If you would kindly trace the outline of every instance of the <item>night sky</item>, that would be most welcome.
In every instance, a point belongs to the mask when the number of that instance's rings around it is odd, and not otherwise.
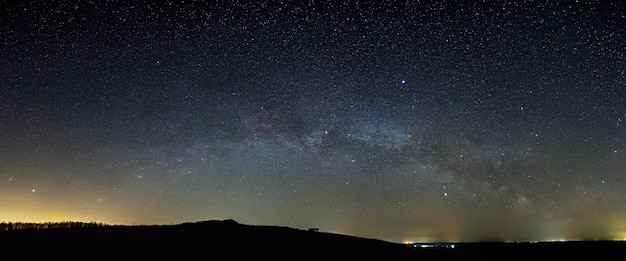
[[[0,6],[0,222],[92,221],[113,224],[171,224],[229,218],[245,224],[286,226],[395,241],[442,241],[626,239],[626,13],[623,4],[594,1],[448,1],[421,3],[412,1],[131,1],[1,1]]]

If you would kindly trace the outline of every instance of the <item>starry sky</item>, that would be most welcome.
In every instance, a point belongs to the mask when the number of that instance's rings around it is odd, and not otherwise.
[[[585,1],[451,1],[199,1],[26,1],[0,1],[0,222],[92,221],[113,224],[169,224],[230,218],[245,224],[286,226],[395,241],[472,241],[626,239],[626,12],[619,2]]]

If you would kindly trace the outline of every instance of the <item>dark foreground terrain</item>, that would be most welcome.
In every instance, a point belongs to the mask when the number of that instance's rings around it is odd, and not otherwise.
[[[560,259],[572,257],[576,260],[614,258],[623,255],[626,250],[626,243],[619,241],[603,241],[540,243],[461,243],[419,247],[376,240],[322,232],[313,232],[285,227],[244,225],[231,220],[210,221],[163,226],[106,226],[70,228],[26,229],[0,231],[0,258],[30,258],[34,257],[76,259],[119,259],[140,258],[144,260],[150,258],[184,260],[189,259],[214,260],[333,260],[343,259],[394,260],[444,260],[476,258],[495,260],[529,260],[535,258],[554,257]]]

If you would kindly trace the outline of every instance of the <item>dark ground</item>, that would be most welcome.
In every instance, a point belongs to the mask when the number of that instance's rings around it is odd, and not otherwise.
[[[143,260],[153,258],[183,260],[191,259],[212,260],[330,260],[346,259],[395,260],[444,260],[476,258],[494,260],[530,260],[536,258],[556,258],[560,260],[571,257],[576,260],[593,259],[619,259],[626,250],[626,242],[618,241],[551,242],[535,243],[456,243],[454,248],[417,248],[407,245],[383,241],[322,232],[313,232],[285,227],[244,225],[231,220],[210,221],[163,226],[108,226],[77,228],[27,229],[7,231],[0,231],[0,250],[4,253],[0,257],[25,258],[41,257],[46,258],[60,257],[66,259],[122,259],[139,258]]]

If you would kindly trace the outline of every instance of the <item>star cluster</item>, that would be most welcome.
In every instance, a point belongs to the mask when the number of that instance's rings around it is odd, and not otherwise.
[[[625,79],[626,17],[623,5],[600,1],[560,1],[553,3],[510,1],[483,2],[313,1],[160,1],[58,1],[1,3],[0,173],[0,219],[7,221],[79,220],[121,224],[162,224],[232,218],[242,223],[283,225],[302,228],[319,226],[321,230],[394,241],[451,241],[587,239],[626,239],[626,83]]]

